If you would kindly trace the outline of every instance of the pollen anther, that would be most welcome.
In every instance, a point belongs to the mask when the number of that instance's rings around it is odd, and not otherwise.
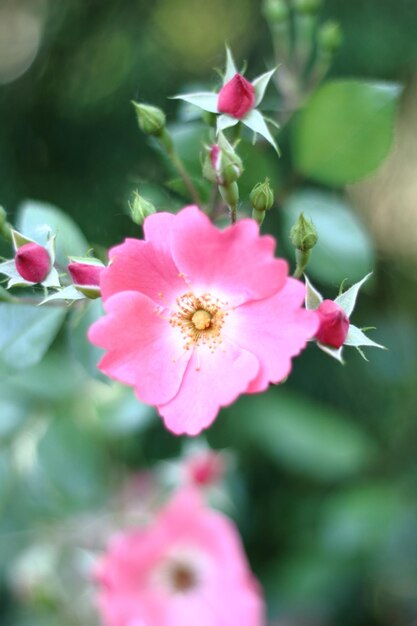
[[[171,316],[170,323],[173,327],[179,328],[184,340],[184,348],[187,350],[193,346],[206,345],[213,351],[221,342],[221,331],[227,311],[224,310],[227,304],[208,294],[196,297],[191,291],[176,299],[177,308]]]

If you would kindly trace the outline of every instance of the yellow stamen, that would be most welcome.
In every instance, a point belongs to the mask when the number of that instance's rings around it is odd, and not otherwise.
[[[191,320],[197,330],[204,330],[210,327],[211,323],[211,316],[209,312],[205,310],[201,309],[195,312],[192,316]]]

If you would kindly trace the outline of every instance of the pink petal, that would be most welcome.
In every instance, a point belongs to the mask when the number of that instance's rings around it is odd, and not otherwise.
[[[258,359],[251,353],[224,342],[212,353],[207,346],[201,346],[195,351],[189,362],[180,388],[176,396],[166,404],[161,404],[157,407],[168,429],[177,434],[197,435],[214,421],[221,407],[231,404],[240,394],[245,392],[251,380],[256,377],[259,367]]]
[[[258,356],[260,367],[258,377],[249,384],[248,392],[259,392],[265,390],[270,382],[275,383],[281,382],[289,373],[291,369],[291,359],[300,353],[302,349],[306,346],[307,340],[313,337],[316,331],[318,323],[317,314],[313,311],[308,311],[301,307],[305,293],[305,287],[303,283],[290,277],[283,288],[275,295],[261,301],[247,303],[235,309],[230,317],[230,322],[227,327],[227,336],[243,348]]]
[[[116,293],[124,291],[135,291],[143,293],[161,305],[170,305],[180,293],[184,293],[188,288],[183,279],[179,276],[179,272],[168,250],[164,250],[153,243],[134,239],[126,239],[124,243],[112,248],[109,253],[111,264],[102,271],[100,279],[103,301]]]
[[[215,227],[205,215],[195,207],[188,207],[178,214],[172,234],[171,245],[173,257],[179,270],[185,274],[194,291],[209,292],[218,296],[227,296],[228,305],[236,305],[252,300],[257,300],[272,295],[284,284],[287,274],[287,262],[273,257],[275,244],[274,238],[267,236],[259,237],[259,229],[254,220],[244,219],[222,231]]]
[[[156,313],[155,303],[145,295],[131,291],[117,294],[108,299],[104,304],[107,315],[100,319],[90,328],[88,336],[91,342],[108,351],[99,364],[99,369],[112,378],[129,385],[133,385],[139,398],[148,404],[159,404],[167,402],[175,396],[183,378],[190,354],[184,351],[181,343],[168,322]]]

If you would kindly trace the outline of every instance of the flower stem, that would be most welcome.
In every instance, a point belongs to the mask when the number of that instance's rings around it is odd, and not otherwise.
[[[194,203],[200,207],[202,207],[202,200],[198,191],[194,185],[189,174],[175,149],[171,136],[165,127],[162,132],[158,137],[159,140],[171,162],[181,177]]]
[[[311,254],[311,250],[303,251],[296,248],[296,267],[292,277],[297,278],[301,278],[308,264]]]

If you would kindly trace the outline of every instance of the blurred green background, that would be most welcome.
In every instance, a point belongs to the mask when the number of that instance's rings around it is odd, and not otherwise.
[[[360,299],[352,321],[358,326],[377,326],[372,338],[388,347],[390,352],[368,350],[368,364],[354,350],[346,351],[347,363],[344,368],[311,345],[296,363],[289,382],[260,396],[244,397],[222,413],[206,437],[212,447],[233,449],[237,465],[227,485],[234,505],[229,512],[239,525],[253,569],[264,587],[273,626],[412,626],[417,621],[417,329],[416,322],[417,178],[417,5],[414,0],[327,0],[321,14],[341,21],[345,41],[331,69],[330,78],[356,78],[404,83],[391,154],[379,170],[362,182],[328,188],[313,176],[298,176],[289,196],[285,193],[294,173],[293,119],[278,136],[284,154],[279,162],[270,147],[241,144],[246,166],[241,188],[244,200],[252,185],[269,174],[280,201],[267,217],[264,229],[277,235],[282,253],[292,254],[287,238],[289,225],[299,209],[312,216],[322,236],[310,269],[314,283],[333,298],[343,277],[353,282],[374,267],[374,278]],[[91,242],[99,250],[141,231],[128,217],[128,197],[138,185],[163,209],[177,208],[187,201],[164,184],[172,177],[154,143],[139,132],[130,102],[131,98],[161,106],[167,112],[181,154],[195,177],[199,173],[198,155],[204,134],[197,116],[187,127],[177,123],[191,112],[166,96],[215,85],[213,67],[223,66],[226,40],[240,64],[247,58],[250,79],[273,65],[271,39],[257,0],[155,0],[1,1],[0,8],[0,202],[11,215],[41,215],[40,201],[60,208],[78,224],[60,222],[61,234],[83,253]],[[165,431],[152,409],[140,405],[129,391],[102,379],[96,372],[97,351],[85,342],[85,329],[99,313],[99,304],[72,311],[44,359],[36,365],[32,354],[18,353],[19,363],[9,360],[6,327],[0,331],[0,623],[9,626],[95,624],[90,599],[80,582],[99,522],[102,536],[119,505],[114,496],[130,473],[150,469],[159,461],[179,455],[182,442]],[[269,90],[265,108],[276,109],[274,89]],[[45,313],[38,309],[28,314],[36,325]],[[2,243],[0,253],[7,257],[11,251]]]

